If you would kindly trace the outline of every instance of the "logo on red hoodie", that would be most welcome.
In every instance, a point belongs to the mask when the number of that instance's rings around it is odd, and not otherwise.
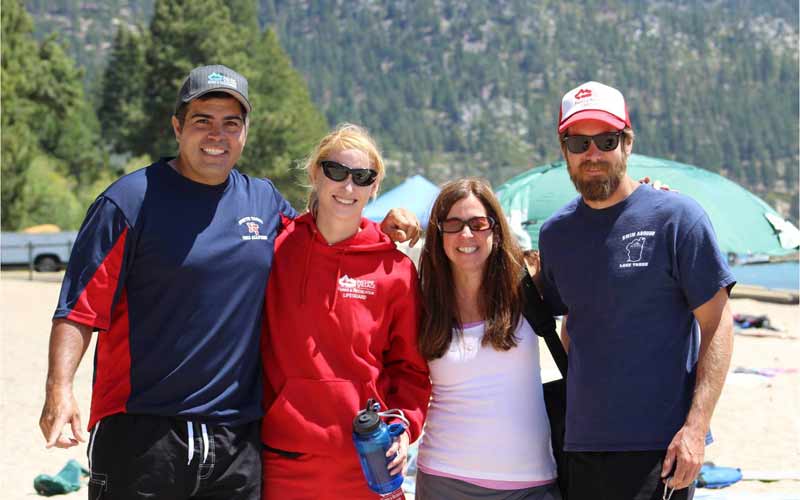
[[[338,281],[338,291],[343,298],[353,298],[362,300],[366,300],[367,297],[375,294],[376,285],[374,280],[362,279],[354,279],[344,274]]]

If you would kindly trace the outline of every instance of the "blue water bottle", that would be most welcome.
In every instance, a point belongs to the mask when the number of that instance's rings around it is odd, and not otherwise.
[[[369,399],[364,410],[359,411],[353,422],[353,439],[365,477],[370,488],[377,493],[382,495],[394,492],[400,488],[403,482],[402,472],[390,477],[387,465],[394,457],[386,457],[386,453],[392,444],[394,439],[405,431],[403,424],[396,423],[388,425],[383,421],[379,412],[381,406],[373,399]]]

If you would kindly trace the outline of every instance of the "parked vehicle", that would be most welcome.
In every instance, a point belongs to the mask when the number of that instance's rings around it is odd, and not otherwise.
[[[62,231],[60,232],[33,234],[18,232],[0,232],[0,263],[4,266],[26,266],[32,263],[36,271],[45,272],[57,271],[64,268],[69,259],[70,253],[78,231]]]

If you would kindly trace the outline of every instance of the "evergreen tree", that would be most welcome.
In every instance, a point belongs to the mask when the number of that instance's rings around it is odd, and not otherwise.
[[[150,24],[149,35],[145,58],[145,81],[143,126],[138,132],[143,147],[134,149],[133,154],[147,154],[155,158],[174,154],[176,149],[174,136],[169,118],[174,114],[177,92],[186,76],[194,67],[211,64],[224,64],[241,72],[247,63],[246,50],[247,40],[243,40],[232,22],[229,11],[222,0],[156,0],[154,16]]]
[[[2,140],[2,161],[1,168],[2,184],[1,199],[2,225],[3,229],[16,228],[20,220],[22,196],[27,171],[34,157],[39,153],[38,140],[31,126],[38,111],[35,100],[38,90],[35,76],[38,71],[36,61],[31,55],[36,53],[38,49],[32,35],[33,26],[30,18],[24,10],[18,0],[2,0],[0,13],[2,28],[2,93],[0,97],[2,104],[1,125],[0,132]]]
[[[84,183],[92,181],[102,174],[104,157],[98,154],[98,137],[92,109],[84,99],[81,73],[52,36],[40,44],[33,39],[33,25],[30,18],[17,0],[2,0],[2,151],[2,227],[12,229],[27,221],[26,217],[38,207],[37,199],[26,195],[26,184],[31,178],[28,172],[35,160],[46,158],[51,174],[66,178],[66,183],[74,190]],[[57,183],[50,182],[51,189]]]
[[[104,73],[98,111],[98,118],[101,124],[104,138],[114,153],[126,153],[132,151],[142,151],[147,149],[147,145],[142,142],[141,131],[146,118],[143,100],[145,87],[145,39],[139,30],[132,30],[125,25],[120,25],[114,41],[110,58]]]
[[[252,50],[252,60],[248,77],[251,100],[254,110],[250,120],[247,145],[239,165],[242,170],[253,175],[270,178],[284,195],[296,207],[302,207],[306,190],[303,186],[306,174],[299,168],[302,160],[307,156],[314,145],[326,132],[327,125],[324,118],[311,101],[305,81],[292,67],[291,62],[281,47],[273,30],[266,30]]]

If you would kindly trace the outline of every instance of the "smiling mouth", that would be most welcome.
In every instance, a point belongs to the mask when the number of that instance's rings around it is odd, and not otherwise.
[[[223,154],[226,152],[225,149],[219,148],[209,147],[205,147],[207,148],[201,148],[202,151],[206,154],[212,156],[218,156]]]
[[[477,251],[477,247],[472,246],[474,247],[457,247],[457,249],[460,253],[471,254]]]
[[[338,196],[334,195],[332,196],[334,200],[341,204],[350,206],[356,203],[356,199],[349,199],[337,197]]]

